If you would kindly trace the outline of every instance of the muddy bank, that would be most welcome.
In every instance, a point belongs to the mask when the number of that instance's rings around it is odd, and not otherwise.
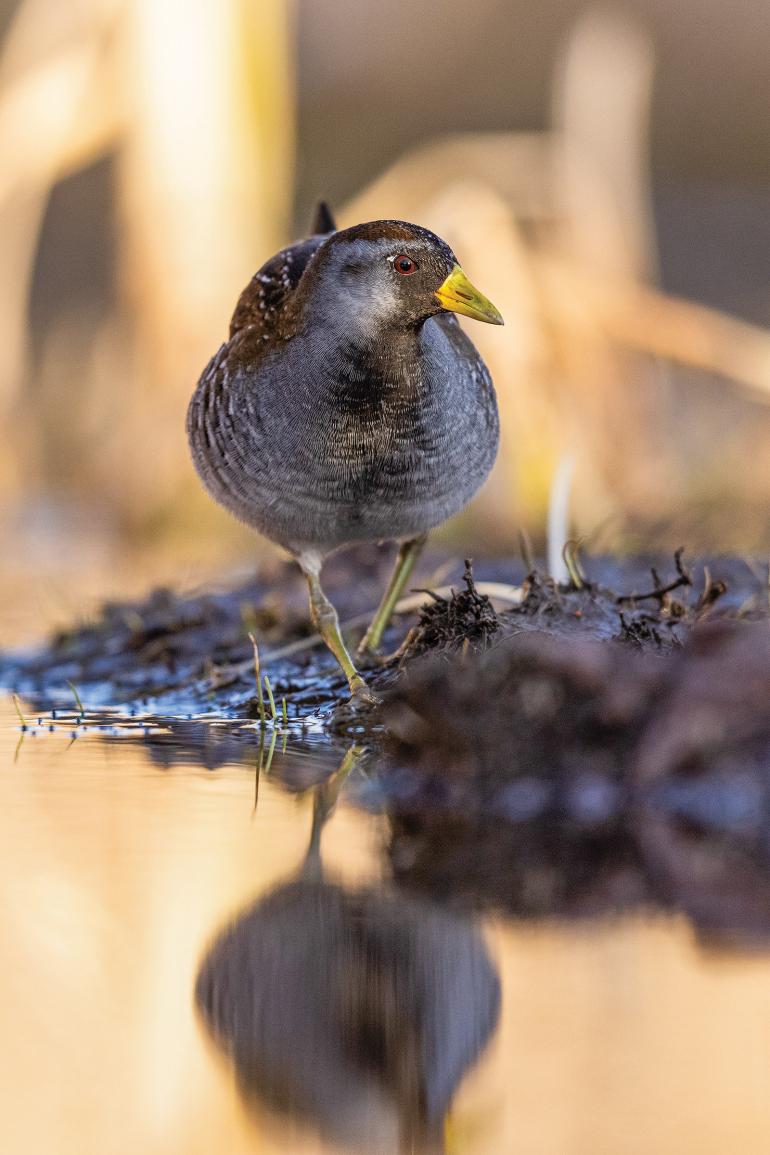
[[[680,555],[655,559],[589,559],[573,568],[573,583],[558,587],[543,573],[506,560],[470,565],[429,557],[413,585],[428,589],[422,608],[398,618],[384,639],[391,656],[366,671],[384,703],[375,709],[349,706],[344,681],[329,654],[310,637],[304,582],[293,566],[280,566],[234,591],[185,597],[159,590],[143,602],[107,605],[97,622],[61,634],[34,651],[1,657],[0,680],[39,716],[38,728],[72,726],[72,737],[97,729],[103,742],[124,740],[127,727],[146,744],[159,767],[190,760],[211,769],[237,761],[271,774],[291,791],[304,792],[329,778],[350,746],[365,747],[366,772],[350,778],[352,799],[388,815],[392,874],[407,889],[460,907],[499,909],[520,917],[575,917],[651,905],[685,912],[702,933],[767,938],[770,930],[770,612],[767,567],[732,558],[692,560]],[[327,586],[353,638],[380,594],[392,556],[387,550],[366,550],[332,560]],[[257,634],[278,707],[278,718],[259,729],[249,632]]]
[[[345,729],[345,682],[324,647],[311,644],[305,583],[294,564],[276,565],[235,590],[182,597],[169,590],[157,590],[144,601],[107,604],[95,622],[60,633],[36,650],[0,656],[0,683],[33,699],[36,709],[72,705],[74,684],[86,705],[176,718],[202,715],[236,719],[255,718],[258,714],[248,632],[256,634],[278,703],[284,698],[291,723],[317,717]],[[545,632],[566,638],[587,637],[626,642],[630,648],[662,653],[677,646],[697,622],[730,618],[750,620],[767,614],[767,569],[739,559],[588,559],[578,588],[558,588],[538,570],[528,576],[520,560],[478,561],[469,582],[463,579],[463,563],[434,555],[426,559],[414,580],[414,587],[452,586],[454,595],[443,598],[429,595],[423,611],[398,618],[385,636],[384,653],[400,651],[391,661],[372,666],[366,676],[375,687],[386,692],[415,658],[427,652],[483,649],[521,631]],[[331,558],[324,581],[343,622],[358,621],[352,635],[363,631],[367,613],[378,602],[392,559],[392,550],[369,548]],[[477,583],[494,582],[523,589],[521,605],[494,602],[476,590]]]

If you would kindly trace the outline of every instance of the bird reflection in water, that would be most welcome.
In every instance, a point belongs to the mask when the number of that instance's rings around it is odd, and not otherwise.
[[[445,1118],[460,1080],[488,1042],[499,1015],[499,981],[482,939],[471,921],[386,888],[350,889],[326,878],[320,856],[321,833],[334,808],[341,784],[359,753],[353,748],[333,778],[315,789],[312,829],[308,851],[298,876],[245,909],[217,938],[202,965],[196,985],[196,1001],[208,1029],[233,1062],[241,1094],[252,1107],[266,1107],[319,1133],[327,1143],[368,1152],[445,1152]]]

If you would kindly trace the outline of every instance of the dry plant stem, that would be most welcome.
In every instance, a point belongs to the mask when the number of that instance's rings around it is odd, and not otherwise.
[[[562,555],[565,565],[568,571],[572,587],[577,590],[582,589],[586,583],[585,575],[582,571],[579,560],[578,552],[579,542],[574,539],[568,539],[564,544]]]
[[[651,570],[653,580],[655,584],[654,589],[645,593],[634,593],[627,595],[621,595],[616,598],[616,603],[621,604],[643,600],[656,599],[663,607],[669,594],[677,589],[684,587],[691,587],[693,583],[691,575],[682,563],[683,546],[675,551],[674,559],[678,577],[666,585],[662,585],[658,574],[654,567]]]
[[[549,576],[559,585],[566,585],[571,577],[564,553],[564,543],[569,539],[570,502],[572,483],[575,466],[574,453],[564,453],[561,457],[554,475],[549,496],[549,502],[547,520],[547,563]]]
[[[382,640],[382,636],[389,623],[399,599],[411,575],[427,539],[425,534],[403,543],[400,547],[392,575],[380,604],[358,648],[359,655],[378,650]]]
[[[704,588],[696,606],[696,612],[700,618],[706,617],[717,600],[727,592],[727,585],[723,580],[714,581],[709,567],[704,565]]]
[[[640,283],[600,280],[583,269],[545,251],[537,255],[537,264],[547,290],[559,299],[569,298],[583,301],[610,339],[625,347],[636,349],[721,376],[728,382],[742,387],[756,401],[770,403],[770,334],[763,328],[732,318],[718,311],[665,293]]]
[[[255,817],[258,807],[260,779],[261,776],[264,740],[264,731],[260,730],[259,743],[255,768],[254,807],[253,805],[252,817]]]

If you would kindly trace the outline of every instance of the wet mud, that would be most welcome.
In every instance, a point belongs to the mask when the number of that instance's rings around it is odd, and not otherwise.
[[[683,912],[704,936],[764,940],[770,933],[770,610],[767,567],[736,558],[690,559],[681,553],[669,558],[571,561],[573,580],[564,587],[510,559],[463,565],[429,557],[413,585],[431,590],[420,610],[397,619],[384,640],[389,657],[367,669],[367,678],[384,699],[381,707],[350,707],[343,680],[326,650],[311,641],[303,580],[292,566],[279,567],[232,592],[184,597],[160,590],[143,602],[106,605],[98,621],[59,635],[37,649],[0,658],[1,683],[19,694],[32,729],[71,726],[73,740],[86,729],[98,730],[102,741],[124,741],[127,727],[146,744],[159,767],[192,760],[209,768],[240,761],[272,775],[291,791],[303,792],[324,783],[353,743],[361,750],[361,768],[347,783],[353,802],[387,814],[390,864],[395,881],[414,895],[462,908],[500,910],[519,917],[582,917],[643,906]],[[372,549],[334,558],[327,576],[328,591],[355,637],[378,599],[392,555]],[[260,726],[249,633],[256,635],[277,708]],[[494,595],[500,584],[521,589],[518,605]]]
[[[74,685],[89,706],[172,716],[215,715],[228,718],[255,718],[257,712],[250,632],[258,638],[262,661],[278,701],[285,697],[291,721],[322,715],[328,722],[346,697],[344,681],[332,658],[320,644],[312,644],[305,583],[295,566],[288,563],[272,568],[232,591],[183,596],[162,588],[140,602],[107,603],[96,621],[60,632],[37,649],[0,655],[0,682],[46,707],[72,703]],[[368,668],[367,679],[379,690],[395,685],[413,659],[428,652],[482,650],[518,632],[544,632],[570,639],[577,636],[626,642],[632,648],[664,652],[679,645],[694,626],[707,620],[768,618],[767,567],[732,558],[692,561],[673,558],[586,561],[579,588],[557,586],[538,569],[528,575],[519,560],[479,561],[473,568],[436,556],[427,559],[413,586],[426,588],[424,608],[413,615],[398,617],[385,636],[383,650],[396,656]],[[325,586],[344,623],[355,622],[351,635],[360,636],[383,588],[392,559],[390,550],[369,548],[334,556],[325,569]],[[509,609],[478,593],[473,579],[521,587],[522,604]],[[450,583],[453,593],[447,598],[431,593],[431,585]],[[442,582],[430,583],[430,576],[439,573]]]

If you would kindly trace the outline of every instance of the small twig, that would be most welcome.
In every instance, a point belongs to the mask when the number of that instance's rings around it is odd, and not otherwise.
[[[423,594],[434,601],[437,604],[443,604],[447,599],[435,591],[425,588],[418,587],[413,589],[413,594]],[[449,592],[450,596],[455,592],[450,588]]]
[[[576,570],[580,579],[584,586],[591,585],[582,564],[581,552],[586,543],[585,535],[573,540],[571,539],[569,543],[572,547],[571,554]]]
[[[411,626],[404,640],[398,648],[384,659],[384,664],[388,664],[397,662],[401,663],[404,657],[408,652],[413,642],[419,631],[418,626]]]
[[[696,614],[701,617],[706,615],[715,602],[727,592],[727,583],[722,580],[713,581],[709,566],[704,565],[704,588],[699,598],[695,608]]]
[[[645,593],[634,593],[627,595],[619,595],[616,599],[616,604],[620,604],[652,599],[657,600],[662,607],[665,603],[668,595],[677,589],[684,587],[692,587],[693,583],[692,577],[683,564],[682,557],[685,547],[681,547],[675,551],[674,559],[678,577],[666,585],[662,585],[657,571],[652,567],[651,572],[655,588]]]

